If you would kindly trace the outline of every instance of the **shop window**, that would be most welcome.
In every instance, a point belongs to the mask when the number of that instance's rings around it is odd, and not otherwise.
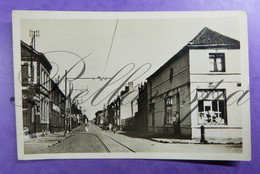
[[[225,91],[226,90],[199,90],[197,91],[198,95],[198,124],[202,125],[203,124],[210,125],[214,125],[223,124],[221,125],[227,124],[226,104]]]
[[[225,72],[225,54],[223,53],[209,53],[209,58],[210,68],[210,72]]]

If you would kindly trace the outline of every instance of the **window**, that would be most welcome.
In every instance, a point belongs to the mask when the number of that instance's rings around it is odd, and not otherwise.
[[[173,112],[172,108],[168,107],[167,106],[166,113],[167,117],[166,118],[166,124],[170,124],[173,123]]]
[[[44,119],[43,121],[44,115],[44,101],[42,99],[41,104],[41,112],[40,116],[41,116],[40,122],[43,123]]]
[[[210,68],[210,72],[225,72],[225,57],[224,53],[209,53],[209,58]]]
[[[49,123],[49,102],[46,102],[46,112],[45,119],[45,123]]]
[[[28,76],[29,78],[28,71],[28,64],[24,64],[23,66],[22,64],[22,71],[21,75],[22,81],[22,85],[27,85],[28,83]]]
[[[35,114],[34,110],[35,111],[34,107],[35,106],[31,107],[31,123],[34,123]]]
[[[28,65],[28,75],[29,79],[28,79],[31,84],[34,80],[34,66],[32,62]]]
[[[199,90],[197,91],[198,95],[198,124],[203,125],[201,124],[212,125],[223,124],[227,124],[226,104],[225,91],[226,90]]]
[[[173,102],[173,97],[168,97],[166,100],[166,106],[172,106]]]
[[[41,123],[45,123],[46,111],[46,102],[44,100],[44,106],[43,104],[44,109],[43,114],[43,122]]]
[[[46,101],[42,100],[41,103],[41,113],[40,118],[41,116],[40,123],[48,123],[49,113],[49,103]]]
[[[171,97],[166,98],[166,119],[165,117],[166,124],[171,124],[173,123],[173,119],[175,118],[173,118],[176,112],[176,106],[173,106],[174,100],[175,99],[172,95]]]
[[[44,73],[44,85],[45,89],[47,85],[47,75],[45,71]]]
[[[44,72],[41,68],[41,80],[40,78],[41,82],[40,80],[41,85],[44,85]]]

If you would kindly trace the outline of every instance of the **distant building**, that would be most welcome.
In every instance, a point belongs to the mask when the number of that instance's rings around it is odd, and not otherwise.
[[[30,133],[33,133],[45,131],[49,131],[50,129],[49,125],[50,113],[50,90],[51,86],[50,79],[50,74],[52,67],[50,63],[45,56],[41,53],[33,49],[32,47],[21,41],[21,73],[22,93],[23,101],[22,99],[23,117],[23,126],[28,128]]]
[[[95,118],[96,122],[95,124],[98,125],[102,125],[103,123],[104,118],[103,120],[104,115],[103,110],[100,110],[95,113],[96,118],[95,116],[96,120]]]
[[[50,130],[51,132],[64,131],[65,129],[65,108],[65,103],[66,99],[64,94],[63,93],[59,88],[57,84],[52,80],[51,79],[51,84],[50,99],[51,103],[50,104],[51,108],[50,109]]]
[[[75,103],[72,103],[71,106],[71,114],[70,112],[71,116],[71,124],[70,122],[71,126],[71,130],[72,129],[80,125],[80,121],[82,116],[82,112],[80,108],[77,107],[79,106]]]
[[[138,107],[137,111],[135,115],[135,127],[137,131],[142,132],[147,132],[148,130],[148,100],[147,87],[147,83],[145,83],[141,85],[138,90],[139,90],[138,99],[137,98]]]
[[[129,82],[127,87],[126,87],[125,91],[122,92],[122,95],[120,95],[120,102],[121,100],[120,109],[120,127],[123,129],[131,129],[133,125],[135,113],[137,112],[138,107],[137,103],[138,95],[138,86],[134,87],[133,84],[133,82]]]
[[[147,86],[149,107],[148,112],[148,131],[157,134],[178,136],[190,138],[200,138],[200,129],[201,125],[205,125],[205,134],[206,138],[242,138],[242,122],[241,107],[235,104],[227,106],[227,96],[240,89],[241,85],[246,85],[241,83],[240,46],[240,42],[205,27],[198,35],[147,79]],[[222,79],[223,82],[217,85]]]
[[[114,101],[113,103],[114,117],[114,124],[116,127],[120,127],[120,105],[121,103],[119,95]]]
[[[107,106],[107,111],[108,115],[107,116],[108,124],[113,124],[111,125],[115,127],[120,126],[120,105],[121,102],[120,99],[119,95],[116,99]]]
[[[114,107],[114,102],[111,102],[111,103],[107,105],[107,124],[114,125],[115,123],[114,116],[115,118]]]

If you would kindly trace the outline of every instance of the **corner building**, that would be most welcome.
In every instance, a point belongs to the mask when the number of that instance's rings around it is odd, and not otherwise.
[[[236,103],[231,105],[227,104],[227,97],[233,93],[241,89],[242,83],[241,84],[240,51],[240,42],[236,40],[205,27],[199,34],[147,79],[148,105],[148,131],[155,134],[166,135],[172,135],[178,137],[197,139],[201,137],[201,126],[205,126],[205,135],[206,139],[242,139],[242,117],[241,106],[238,106]]]
[[[49,122],[50,118],[50,91],[51,85],[50,78],[50,74],[52,67],[50,63],[47,59],[42,53],[38,52],[30,46],[25,43],[21,40],[21,73],[22,95],[23,99],[22,103],[23,115],[23,127],[28,128],[30,133],[35,133],[45,131],[50,131],[50,126]]]

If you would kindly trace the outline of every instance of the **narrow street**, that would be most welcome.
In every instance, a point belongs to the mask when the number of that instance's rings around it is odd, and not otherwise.
[[[149,139],[140,138],[132,137],[117,133],[107,132],[103,130],[94,124],[89,124],[87,132],[84,127],[79,127],[73,130],[73,134],[67,138],[56,144],[50,147],[46,147],[41,151],[33,152],[33,146],[25,146],[25,151],[27,154],[38,153],[117,153],[124,153],[147,152],[169,152],[182,153],[185,148],[185,153],[193,152],[198,153],[202,152],[205,153],[213,153],[211,152],[220,153],[242,153],[242,145],[210,144],[186,144],[176,143],[178,144],[156,142]]]

